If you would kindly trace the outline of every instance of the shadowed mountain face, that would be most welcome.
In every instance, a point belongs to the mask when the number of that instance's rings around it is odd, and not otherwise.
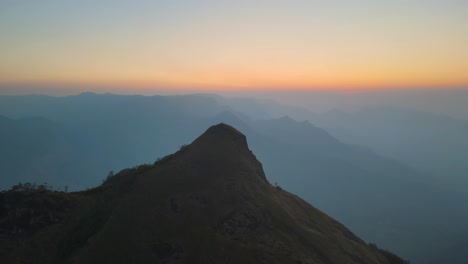
[[[368,245],[339,223],[297,197],[268,183],[261,164],[247,146],[246,136],[229,126],[220,124],[210,128],[191,144],[151,165],[125,170],[110,178],[101,186],[90,191],[70,194],[49,192],[3,192],[0,197],[4,206],[0,211],[0,249],[0,262],[69,263],[380,263],[405,263],[395,255]],[[14,225],[16,217],[30,218],[36,221],[23,221],[24,225]],[[27,225],[32,222],[42,224],[33,229]],[[53,221],[47,221],[45,215],[52,215]]]
[[[453,263],[451,255],[465,251],[457,249],[467,245],[460,237],[460,233],[468,231],[468,213],[465,196],[443,189],[428,175],[419,172],[401,162],[380,156],[367,148],[346,144],[308,121],[299,122],[287,117],[264,120],[257,120],[255,115],[264,105],[252,100],[241,104],[242,108],[232,108],[228,99],[204,95],[170,96],[134,96],[83,94],[78,96],[62,97],[32,96],[0,97],[0,113],[9,117],[0,120],[0,188],[6,189],[19,182],[31,181],[40,184],[46,181],[55,188],[75,191],[98,185],[110,170],[118,171],[135,164],[152,163],[158,157],[163,157],[177,150],[183,144],[192,141],[209,126],[223,122],[234,126],[248,137],[250,147],[262,162],[269,181],[275,183],[306,200],[346,225],[361,237],[370,242],[374,242],[416,263]],[[267,108],[256,117],[284,115],[284,108],[272,112]],[[446,155],[442,152],[424,150],[421,157]],[[289,114],[308,116],[308,112],[299,112],[294,109]],[[377,124],[385,130],[387,117]],[[372,131],[370,126],[362,126],[364,130]],[[27,118],[36,114],[43,118]],[[428,146],[437,145],[426,140]],[[424,149],[413,148],[418,153]]]

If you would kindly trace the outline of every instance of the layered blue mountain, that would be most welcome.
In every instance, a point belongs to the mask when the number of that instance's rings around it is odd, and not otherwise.
[[[56,151],[60,157],[54,164],[67,171],[51,170],[42,175],[32,175],[27,171],[35,171],[36,167],[20,158],[15,162],[30,170],[13,174],[10,167],[0,167],[3,182],[10,184],[28,181],[47,182],[56,188],[63,189],[65,185],[74,190],[95,186],[105,178],[110,170],[117,171],[135,164],[152,163],[157,159],[175,151],[185,144],[192,141],[209,126],[222,122],[232,125],[247,136],[250,148],[262,163],[269,181],[301,197],[343,223],[366,240],[391,250],[415,263],[429,263],[436,258],[430,252],[442,257],[451,255],[440,251],[445,247],[447,253],[453,247],[447,241],[458,240],[459,232],[468,229],[468,213],[466,207],[466,196],[439,187],[438,182],[429,175],[413,168],[396,159],[386,158],[365,147],[343,143],[327,132],[307,121],[297,121],[288,117],[257,119],[266,112],[257,116],[247,114],[255,111],[252,106],[247,112],[237,107],[239,102],[231,103],[212,95],[164,96],[132,96],[83,94],[78,96],[64,97],[25,96],[11,97],[0,97],[0,114],[7,116],[10,124],[19,122],[31,116],[40,116],[49,123],[58,124],[60,137],[69,138],[71,153]],[[52,153],[51,149],[59,149],[60,143],[51,140],[46,151]],[[15,133],[0,136],[21,142]],[[34,127],[29,136],[34,139]],[[1,151],[12,152],[13,147]],[[75,166],[68,166],[70,159]],[[278,112],[269,114],[277,117]],[[11,185],[3,185],[4,190]]]

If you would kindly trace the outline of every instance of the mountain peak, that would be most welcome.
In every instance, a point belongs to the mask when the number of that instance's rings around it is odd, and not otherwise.
[[[247,143],[246,136],[236,129],[224,123],[220,123],[212,126],[206,130],[206,132],[201,135],[194,143],[197,143],[197,141],[203,141],[208,140],[214,142],[221,140],[225,142],[229,142],[233,143],[237,146],[248,149],[248,145]]]
[[[212,127],[208,128],[206,132],[209,133],[220,133],[228,135],[228,134],[235,137],[241,137],[245,138],[245,136],[239,131],[233,127],[224,123],[219,123],[219,124],[211,126]]]
[[[248,182],[263,185],[268,182],[263,171],[262,165],[257,159],[248,146],[246,136],[231,126],[224,123],[220,123],[209,128],[189,145],[180,153],[181,158],[199,169],[199,173],[205,175],[214,175],[215,181],[230,175],[229,181],[233,180],[238,183],[242,182],[246,183]],[[251,171],[255,173],[239,174],[234,173],[239,170]],[[213,183],[213,178],[209,179],[204,180],[209,184]],[[229,173],[224,172],[229,171]]]
[[[124,170],[111,177],[106,184],[85,192],[63,195],[77,200],[65,215],[53,228],[41,229],[42,235],[33,236],[11,254],[5,250],[0,250],[0,263],[12,263],[19,259],[26,263],[169,263],[267,263],[271,264],[316,263],[369,263],[390,264],[403,262],[393,262],[376,248],[369,246],[343,226],[296,196],[269,184],[264,174],[262,165],[248,148],[245,136],[233,127],[221,123],[211,127],[191,144],[175,154],[168,156],[153,166],[144,165],[137,168]],[[0,245],[12,245],[19,239],[14,234],[6,239],[2,238]],[[42,252],[55,252],[56,254],[41,255]],[[6,216],[17,215],[8,212]]]

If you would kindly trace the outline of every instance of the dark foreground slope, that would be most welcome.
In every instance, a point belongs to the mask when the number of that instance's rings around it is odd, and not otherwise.
[[[220,124],[210,128],[190,145],[152,165],[147,165],[125,170],[107,180],[102,186],[85,192],[67,194],[35,191],[5,192],[0,195],[0,263],[206,263],[405,263],[395,256],[368,245],[339,223],[297,197],[268,183],[260,163],[248,148],[245,136],[230,126]]]

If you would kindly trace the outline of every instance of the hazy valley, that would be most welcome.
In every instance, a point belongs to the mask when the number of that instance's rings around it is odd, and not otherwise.
[[[193,140],[210,126],[222,122],[231,125],[246,135],[251,149],[262,163],[269,181],[302,198],[344,224],[359,236],[416,263],[463,263],[465,258],[462,249],[466,245],[461,234],[468,231],[467,193],[461,185],[465,180],[459,172],[463,173],[464,162],[449,158],[437,164],[439,152],[429,153],[424,148],[402,145],[400,151],[409,155],[398,155],[398,149],[392,153],[385,147],[392,144],[391,137],[379,131],[389,131],[395,142],[400,142],[403,134],[409,138],[424,135],[415,144],[428,144],[442,133],[449,134],[453,126],[438,126],[437,122],[453,123],[456,128],[465,126],[463,122],[441,117],[434,120],[426,117],[431,115],[405,115],[417,129],[406,125],[405,119],[382,117],[386,111],[372,111],[374,119],[355,113],[349,118],[340,118],[344,113],[315,113],[304,108],[281,105],[271,101],[261,101],[254,99],[238,99],[206,94],[179,96],[129,96],[105,94],[101,95],[87,93],[78,96],[62,97],[32,96],[0,97],[0,121],[3,143],[0,152],[2,162],[0,184],[4,190],[19,182],[47,183],[57,190],[83,190],[100,184],[112,170],[116,173],[122,169],[154,161],[171,153]],[[450,141],[431,144],[432,149],[446,147],[444,154],[460,158],[465,149],[463,133],[448,137]],[[432,124],[440,130],[422,134],[427,124]],[[411,157],[425,156],[428,162],[418,165]],[[446,165],[449,176],[445,177],[435,168]],[[399,135],[378,122],[379,118],[389,127],[402,130]],[[458,138],[461,143],[452,148],[447,147]],[[355,121],[360,116],[370,125]],[[457,163],[462,167],[450,167],[448,162]],[[350,133],[340,133],[345,127]],[[300,120],[309,115],[308,121]]]

